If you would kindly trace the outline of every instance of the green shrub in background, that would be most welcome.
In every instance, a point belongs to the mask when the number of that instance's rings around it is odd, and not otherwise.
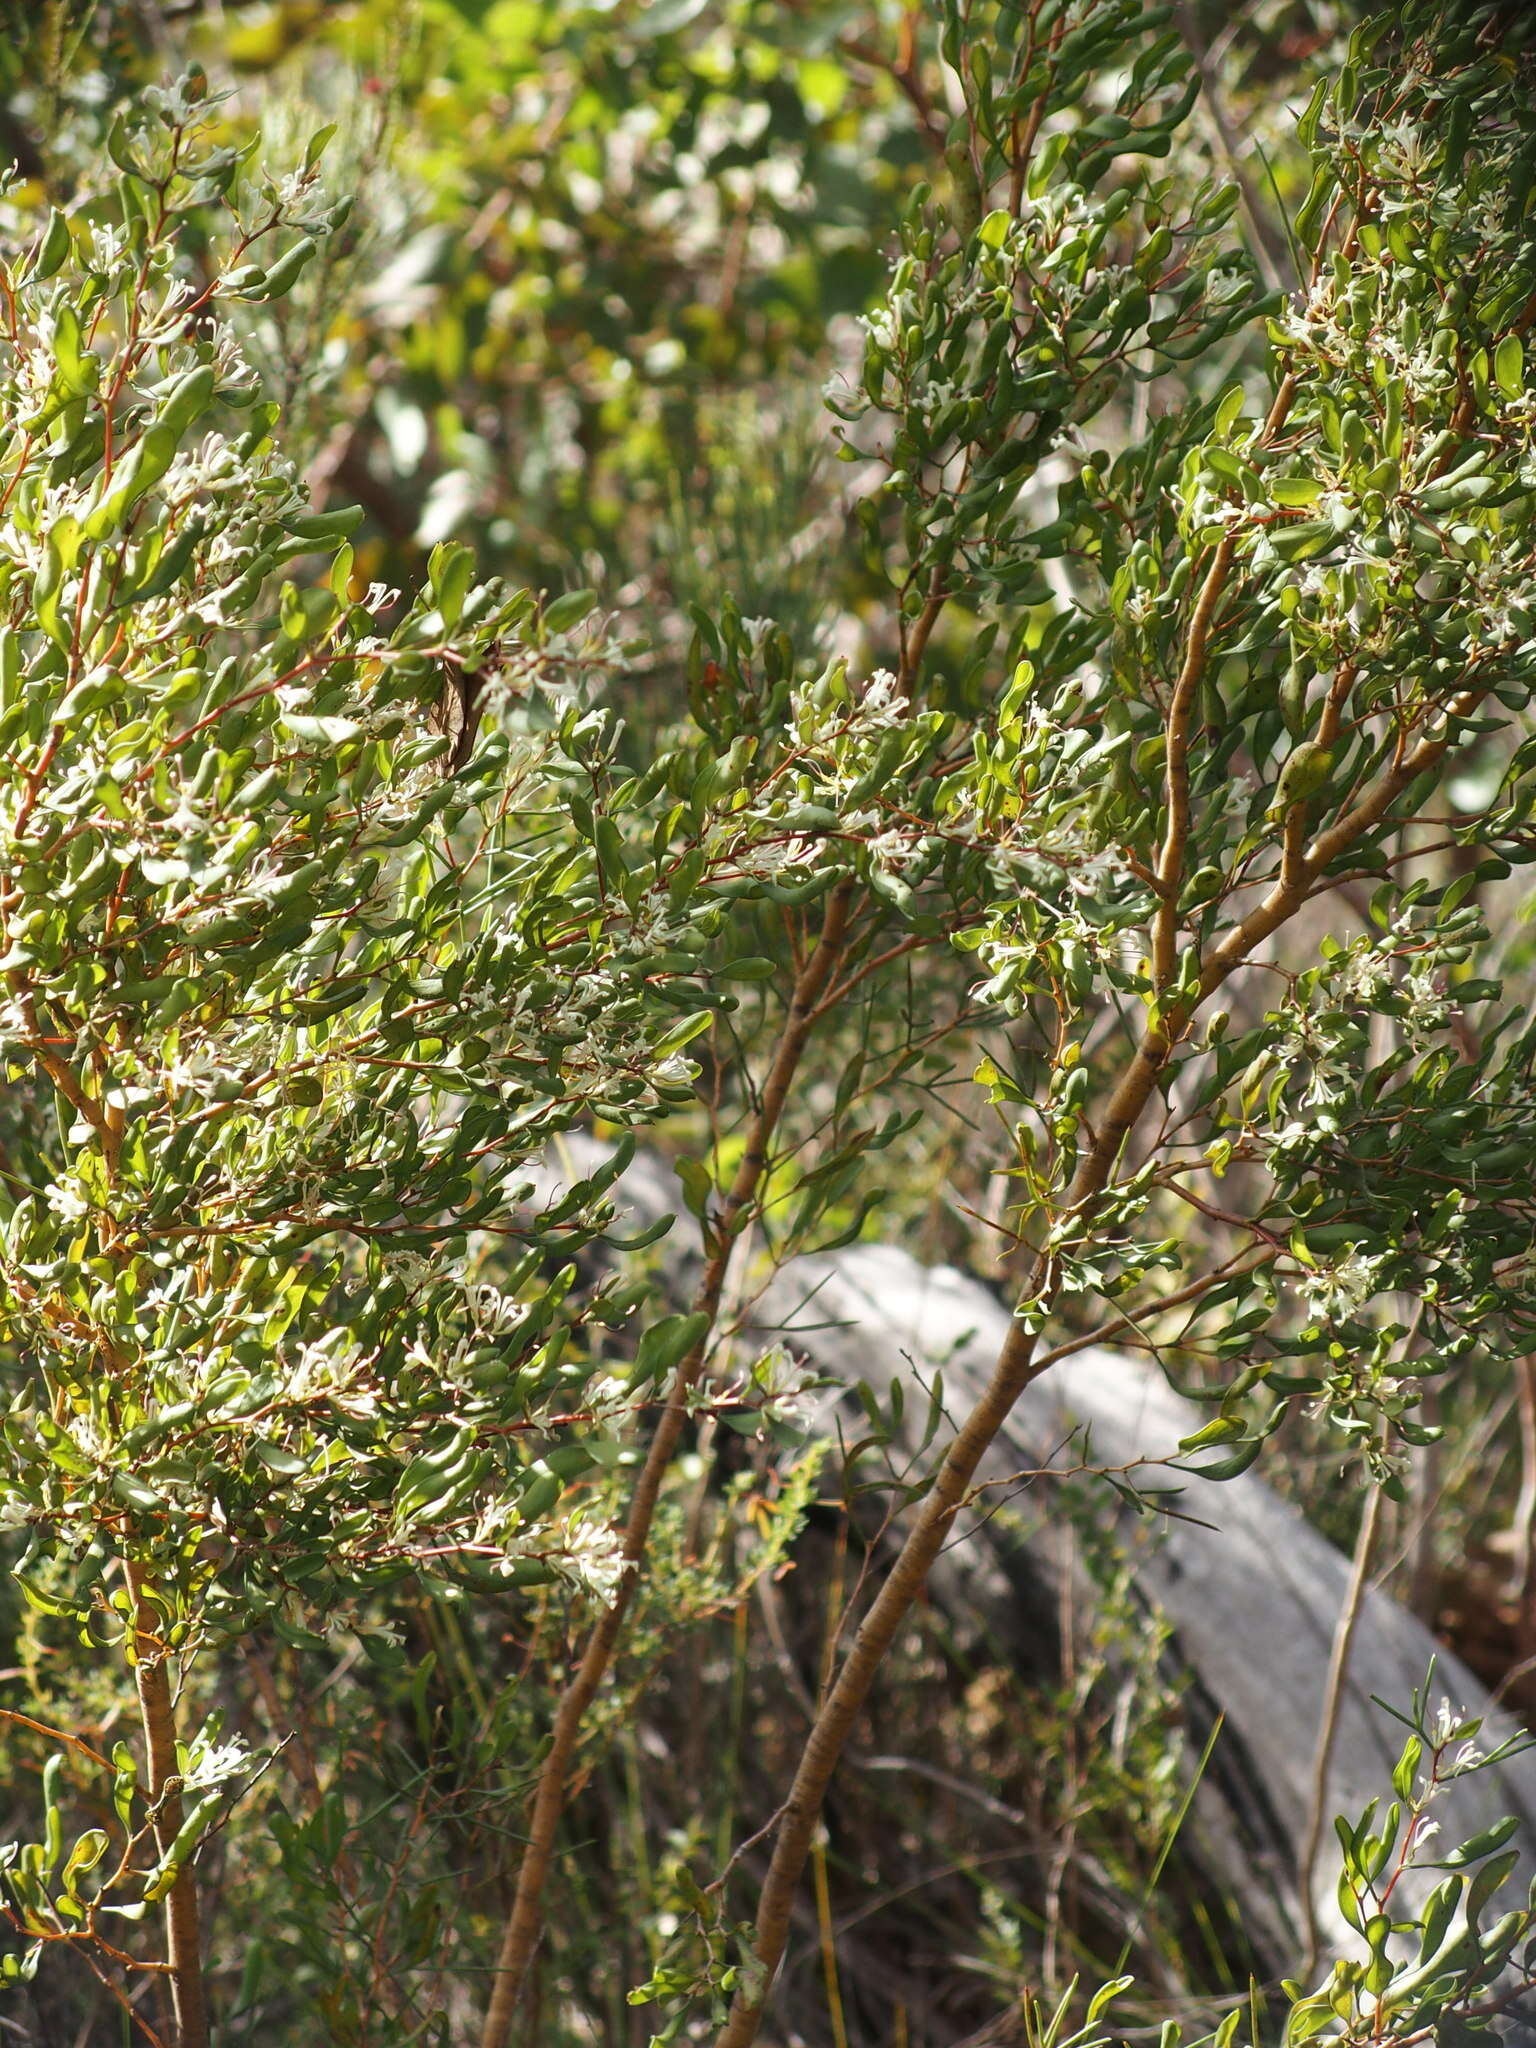
[[[1235,199],[1192,136],[1196,81],[1166,12],[1124,0],[946,8],[895,64],[932,156],[853,379],[833,392],[886,665],[827,661],[723,592],[695,608],[686,702],[663,729],[625,733],[611,705],[639,651],[594,622],[590,591],[543,603],[477,582],[469,549],[440,542],[409,603],[358,575],[350,512],[314,510],[257,370],[268,319],[346,222],[317,191],[318,143],[276,179],[198,75],[138,95],[70,201],[48,216],[13,191],[3,319],[0,1014],[11,1086],[4,1169],[5,1519],[21,1544],[15,1577],[84,1699],[131,1671],[140,1735],[25,1720],[47,1742],[42,1824],[4,1866],[8,1980],[90,1972],[127,2030],[197,2048],[212,2024],[326,2029],[335,2040],[585,2038],[596,1994],[528,2008],[569,1803],[660,1645],[782,1561],[829,1453],[795,1464],[793,1360],[745,1354],[735,1331],[753,1265],[858,1235],[930,1093],[973,1074],[996,1115],[1019,1312],[990,1390],[898,1484],[906,1541],[827,1660],[813,1721],[759,1882],[700,1826],[674,1851],[644,1987],[657,2040],[755,2038],[841,1753],[999,1426],[1024,1385],[1081,1343],[1140,1331],[1206,1367],[1216,1413],[1183,1452],[1207,1476],[1237,1475],[1296,1402],[1316,1404],[1379,1485],[1398,1488],[1425,1387],[1470,1360],[1516,1361],[1531,1345],[1531,1026],[1497,980],[1482,901],[1530,852],[1536,398],[1524,339],[1536,293],[1532,62],[1491,12],[1419,10],[1363,26],[1297,128],[1312,184],[1292,223],[1297,290],[1265,290],[1232,232]],[[1362,1953],[1220,2021],[1217,2041],[1476,2039],[1527,1966],[1528,1908],[1482,1923],[1509,1866],[1499,1834],[1463,1848],[1420,1913],[1393,1898],[1441,1786],[1481,1761],[1425,1693],[1387,1819],[1343,1827],[1344,1893]],[[614,1235],[611,1165],[551,1196],[542,1166],[564,1132],[645,1127],[670,1151],[703,1258],[686,1307]],[[369,1739],[366,1684],[343,1754],[317,1759],[271,1660],[346,1639],[409,1707],[427,1764],[365,1819],[348,1775]],[[753,1433],[764,1492],[701,1565],[702,1475],[687,1463],[716,1411]],[[403,1682],[397,1642],[420,1623],[451,1680],[449,1787],[422,1672]],[[1102,2039],[1108,1993],[1027,2019],[1041,2042]],[[268,1928],[203,1913],[220,1858],[258,1889]],[[274,1820],[275,1860],[250,1821],[280,1770],[309,1815]]]

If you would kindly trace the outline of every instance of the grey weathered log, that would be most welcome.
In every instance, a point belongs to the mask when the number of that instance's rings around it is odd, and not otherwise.
[[[1221,1484],[1181,1473],[1180,1519],[1166,1518],[1138,1573],[1138,1596],[1171,1627],[1170,1657],[1189,1676],[1190,1764],[1218,1714],[1223,1728],[1195,1800],[1185,1847],[1234,1901],[1259,1954],[1275,1969],[1296,1970],[1302,1949],[1298,1874],[1332,1639],[1350,1576],[1350,1561],[1253,1470]],[[1024,1664],[1049,1664],[1056,1591],[1074,1553],[1053,1539],[1048,1480],[1031,1490],[1041,1509],[1034,1532],[994,1508],[1011,1475],[1088,1463],[1107,1468],[1170,1456],[1209,1415],[1175,1392],[1146,1357],[1095,1347],[1060,1362],[1026,1392],[981,1474],[995,1484],[933,1573],[932,1592],[950,1617],[973,1615]],[[863,1380],[885,1400],[898,1379],[907,1386],[905,1430],[920,1430],[928,1407],[922,1389],[942,1367],[947,1414],[962,1417],[987,1378],[1009,1324],[1009,1311],[986,1286],[952,1268],[927,1268],[897,1247],[863,1245],[790,1262],[762,1283],[742,1321],[748,1340],[784,1339],[841,1389]],[[1385,1592],[1369,1591],[1360,1611],[1326,1784],[1328,1813],[1356,1814],[1371,1797],[1387,1798],[1404,1731],[1371,1697],[1405,1708],[1435,1659],[1434,1694],[1483,1722],[1486,1748],[1516,1730],[1467,1667]],[[1457,1782],[1437,1807],[1442,1848],[1508,1814],[1517,1816],[1525,1879],[1536,1873],[1536,1751]],[[618,1196],[633,1223],[645,1224],[678,1207],[675,1184],[660,1161],[641,1155],[619,1185]],[[1314,1875],[1314,1906],[1323,1937],[1354,1945],[1336,1905],[1337,1852],[1330,1828]],[[663,1260],[680,1294],[695,1256],[685,1218],[663,1244]],[[1429,1867],[1411,1874],[1402,1891],[1421,1898],[1440,1874]],[[1080,1601],[1093,1593],[1085,1577],[1074,1589]]]
[[[1190,1673],[1198,1707],[1223,1717],[1223,1731],[1193,1808],[1197,1851],[1243,1908],[1245,1922],[1274,1963],[1295,1968],[1299,1954],[1298,1848],[1305,1834],[1330,1647],[1350,1574],[1349,1560],[1254,1471],[1222,1484],[1180,1474],[1182,1519],[1168,1519],[1138,1573],[1138,1594],[1172,1627],[1172,1657]],[[943,1367],[946,1408],[960,1416],[983,1384],[1008,1326],[1008,1311],[982,1284],[950,1268],[926,1269],[899,1248],[860,1245],[823,1259],[796,1261],[771,1281],[753,1311],[757,1328],[786,1338],[839,1383],[862,1379],[878,1391]],[[1092,1348],[1059,1363],[1026,1392],[982,1473],[991,1482],[1054,1464],[1119,1466],[1141,1457],[1165,1458],[1209,1416],[1172,1390],[1155,1364],[1137,1355]],[[1516,1731],[1465,1665],[1387,1594],[1367,1593],[1347,1673],[1328,1781],[1328,1812],[1354,1814],[1372,1797],[1387,1798],[1404,1731],[1371,1697],[1405,1708],[1435,1658],[1435,1694],[1485,1721],[1485,1747]],[[1049,1515],[1019,1558],[1016,1521],[983,1511],[943,1560],[952,1590],[994,1606],[1000,1595],[986,1580],[1057,1579],[1063,1552],[1048,1539]],[[1528,1754],[1458,1782],[1437,1807],[1443,1847],[1509,1813],[1519,1817],[1528,1875],[1536,1871],[1536,1764]],[[1336,1905],[1337,1853],[1329,1830],[1313,1885],[1320,1928],[1349,1945],[1352,1939]],[[1427,1869],[1406,1891],[1424,1893],[1440,1874]],[[926,1405],[914,1387],[908,1417],[920,1423]]]

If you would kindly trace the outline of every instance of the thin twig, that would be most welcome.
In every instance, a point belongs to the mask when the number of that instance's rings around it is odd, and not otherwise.
[[[1298,1869],[1305,1956],[1302,1976],[1309,1980],[1317,1968],[1320,1938],[1315,1896],[1315,1876],[1327,1809],[1327,1787],[1351,1651],[1364,1599],[1382,1497],[1380,1487],[1370,1488],[1356,1541],[1348,1590],[1334,1631],[1311,1777],[1307,1823]]]
[[[718,1315],[731,1255],[768,1163],[770,1147],[815,1021],[820,998],[843,955],[852,905],[852,884],[844,881],[832,890],[819,941],[797,978],[785,1026],[734,1180],[713,1222],[711,1255],[693,1305],[709,1324],[677,1368],[633,1495],[623,1538],[624,1573],[611,1604],[602,1612],[557,1709],[549,1750],[541,1765],[514,1900],[506,1925],[481,2038],[481,2048],[503,2048],[543,1927],[543,1897],[565,1800],[567,1779],[586,1714],[610,1668],[638,1579],[662,1485],[688,1417],[688,1395],[701,1371]]]
[[[153,1815],[154,1834],[162,1858],[169,1854],[184,1820],[178,1759],[174,1703],[169,1670],[169,1650],[161,1634],[158,1614],[143,1567],[128,1561],[124,1573],[134,1605],[133,1626],[134,1675],[140,1706],[148,1770],[145,1792]],[[201,1949],[200,1913],[195,1872],[189,1859],[178,1873],[166,1899],[167,1962],[177,2048],[208,2048],[209,2034]]]

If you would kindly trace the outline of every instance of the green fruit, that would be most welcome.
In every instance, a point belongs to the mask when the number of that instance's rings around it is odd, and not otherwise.
[[[1282,680],[1279,695],[1280,706],[1288,731],[1294,736],[1304,731],[1306,722],[1306,705],[1309,677],[1297,664],[1291,664]]]
[[[946,147],[944,157],[952,179],[955,224],[962,237],[967,239],[980,224],[982,213],[982,195],[978,178],[966,142],[955,142]]]
[[[1220,866],[1208,865],[1197,870],[1187,883],[1186,898],[1191,905],[1198,905],[1217,895],[1221,889],[1225,878]]]
[[[1313,796],[1326,784],[1334,764],[1333,750],[1320,742],[1308,741],[1297,746],[1286,761],[1278,782],[1271,814],[1283,812]]]

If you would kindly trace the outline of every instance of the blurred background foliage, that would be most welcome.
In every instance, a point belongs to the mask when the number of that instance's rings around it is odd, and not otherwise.
[[[866,447],[837,439],[821,393],[858,374],[862,314],[884,284],[901,207],[920,179],[941,177],[950,117],[927,9],[890,0],[286,0],[11,0],[0,52],[0,146],[38,210],[97,175],[115,110],[143,84],[201,64],[235,133],[261,128],[269,162],[296,164],[317,125],[335,123],[326,183],[358,204],[289,298],[250,310],[248,335],[319,502],[360,504],[359,577],[408,585],[442,539],[469,541],[486,571],[550,592],[591,585],[632,654],[613,681],[645,760],[685,705],[692,605],[777,623],[799,649],[891,662],[896,622],[881,538],[850,513]],[[1157,1631],[1127,1594],[1129,1562],[1083,1500],[1066,1523],[1103,1593],[1066,1673],[1026,1672],[928,1610],[906,1632],[857,1768],[838,1791],[832,1856],[785,1976],[785,2024],[806,2044],[958,2042],[1033,1983],[1110,1972],[1122,1950],[1168,2010],[1244,1990],[1250,1960],[1222,1902],[1169,1874],[1149,1907],[1151,1874],[1176,1831],[1178,1789],[1167,1766],[1184,1710]],[[509,1870],[483,1861],[538,1746],[562,1652],[563,1610],[506,1615],[423,1585],[400,1656],[298,1645],[249,1665],[225,1709],[261,1741],[300,1711],[304,1732],[217,1847],[209,1898],[233,1938],[219,1965],[230,2043],[464,2039],[466,1992],[492,1951]],[[654,2021],[625,1994],[667,1967],[690,1907],[690,1858],[724,1853],[746,1815],[768,1811],[805,1722],[805,1686],[873,1530],[786,1493],[767,1454],[733,1445],[725,1494],[704,1505],[710,1446],[684,1460],[560,1874],[529,2040],[640,2048]],[[1526,1557],[1536,1514],[1536,1385],[1486,1386],[1464,1375],[1445,1446],[1423,1454],[1377,1554],[1401,1591],[1518,1699],[1536,1628]],[[1175,15],[1204,81],[1196,124],[1167,167],[1195,184],[1213,164],[1243,192],[1232,226],[1271,285],[1295,284],[1284,218],[1305,189],[1293,119],[1358,13],[1343,0],[1184,0]],[[1002,1204],[979,1090],[935,1086],[892,1157],[892,1197],[865,1228],[998,1280]],[[0,1594],[0,1700],[111,1740],[128,1700],[83,1695],[64,1627]],[[1335,1539],[1352,1541],[1360,1495],[1336,1486],[1337,1456],[1300,1418],[1287,1424],[1266,1469]],[[90,1987],[45,1975],[5,2026],[35,2043],[116,2041]],[[973,686],[976,617],[952,605],[931,651],[936,701]],[[921,1044],[964,1007],[966,966],[935,963],[904,1027]],[[1105,443],[1140,436],[1182,393],[1149,382],[1095,429]],[[808,1095],[831,1090],[860,1023],[821,1039]],[[1510,915],[1509,972],[1530,975],[1530,937]],[[1046,585],[1018,613],[1022,645],[1051,610]],[[1212,389],[1246,367],[1240,355],[1198,367]],[[8,1744],[21,1795],[34,1764],[22,1738]],[[1120,1636],[1113,1687],[1102,1645]]]

